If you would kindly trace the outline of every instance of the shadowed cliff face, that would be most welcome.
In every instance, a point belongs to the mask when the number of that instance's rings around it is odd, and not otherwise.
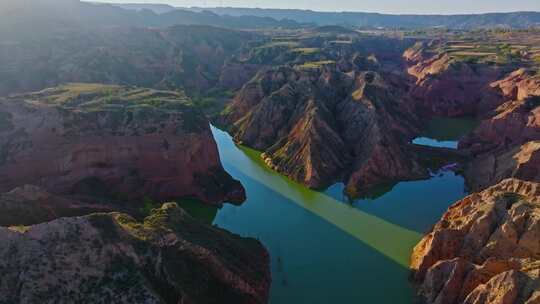
[[[207,120],[181,93],[124,87],[87,84],[73,84],[1,100],[0,145],[0,191],[5,192],[26,184],[37,185],[55,194],[78,194],[121,198],[125,200],[141,200],[146,197],[158,201],[162,201],[187,196],[197,198],[210,203],[218,203],[226,200],[240,202],[244,199],[243,187],[226,173],[221,166],[216,146],[211,134]]]
[[[427,174],[418,164],[416,158],[406,149],[406,141],[415,129],[414,117],[409,111],[403,98],[405,90],[399,76],[360,71],[352,65],[348,65],[349,69],[342,70],[337,64],[320,62],[312,65],[306,64],[293,67],[274,68],[261,72],[240,91],[220,119],[220,123],[228,125],[236,141],[264,152],[263,157],[269,166],[284,174],[313,188],[324,187],[337,180],[346,179],[349,192],[353,194],[383,181],[418,178]]]
[[[540,76],[534,71],[523,69],[519,69],[500,80],[492,83],[491,86],[501,97],[504,101],[500,106],[495,109],[493,114],[483,121],[481,125],[471,134],[461,142],[460,147],[463,149],[469,149],[478,152],[493,150],[515,145],[521,145],[528,141],[540,139]]]
[[[505,178],[514,177],[531,181],[540,181],[539,151],[540,129],[540,77],[535,72],[523,69],[519,69],[501,80],[490,85],[506,101],[494,110],[493,114],[487,117],[476,130],[463,139],[460,143],[460,149],[471,152],[475,157],[466,171],[470,186],[474,190],[483,189],[500,181]]]
[[[513,179],[508,179],[479,193],[473,194],[452,206],[426,237],[416,246],[411,259],[411,266],[415,273],[415,278],[420,286],[420,291],[428,303],[463,303],[476,304],[499,303],[504,304],[537,303],[540,295],[540,191],[540,184]]]
[[[142,303],[267,303],[270,283],[269,258],[261,244],[253,239],[244,239],[220,229],[208,226],[192,218],[175,204],[166,204],[155,210],[142,222],[138,222],[128,215],[120,213],[94,214],[85,217],[65,218],[30,227],[0,228],[0,267],[2,274],[0,285],[0,303],[35,303],[39,302],[58,303],[91,302]]]

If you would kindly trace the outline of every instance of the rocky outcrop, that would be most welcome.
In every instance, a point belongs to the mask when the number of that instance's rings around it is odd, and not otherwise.
[[[532,96],[540,96],[540,75],[538,75],[536,71],[522,68],[513,72],[503,79],[495,82],[491,84],[491,87],[499,89],[503,96],[510,100],[524,100]]]
[[[141,200],[146,197],[158,201],[163,201],[189,196],[211,203],[226,201],[241,202],[244,198],[243,188],[224,171],[219,160],[217,148],[204,115],[181,93],[127,87],[90,84],[73,84],[0,100],[0,192],[6,192],[22,185],[35,185],[55,194],[77,194],[119,198],[126,201]]]
[[[416,81],[410,93],[415,103],[417,110],[425,115],[442,116],[446,117],[473,116],[479,113],[487,113],[504,101],[495,90],[490,90],[490,84],[501,77],[504,69],[484,64],[477,64],[458,61],[445,52],[431,52],[425,48],[434,48],[435,41],[428,44],[418,44],[404,53],[404,58],[408,65],[408,72]]]
[[[407,150],[407,140],[415,129],[415,120],[401,94],[404,90],[402,79],[393,74],[359,71],[354,68],[345,70],[330,62],[320,62],[293,67],[282,67],[269,69],[260,73],[240,91],[220,119],[220,123],[227,126],[237,142],[264,151],[263,158],[270,167],[312,188],[324,187],[337,180],[346,180],[348,192],[354,195],[381,182],[424,177],[428,173],[418,163],[415,155]]]
[[[494,115],[483,121],[481,125],[471,134],[460,142],[460,148],[470,150],[477,154],[486,151],[501,149],[523,144],[529,141],[536,140],[540,140],[540,76],[536,72],[523,69],[520,69],[512,73],[502,80],[492,83],[492,87],[496,89],[503,97],[506,101],[496,109]]]
[[[505,178],[514,177],[530,181],[540,181],[540,95],[540,77],[535,72],[523,69],[519,69],[501,80],[494,83],[490,86],[498,91],[501,96],[507,100],[495,110],[493,115],[484,120],[477,129],[460,141],[459,148],[470,153],[473,157],[465,172],[469,184],[472,190],[477,191],[494,184]]]
[[[476,157],[465,166],[465,174],[469,188],[474,191],[479,191],[497,183],[507,178],[513,177],[528,181],[535,181],[540,182],[540,141],[532,141],[525,144],[516,146],[496,152],[491,152],[482,154]]]
[[[507,304],[528,304],[537,303],[540,293],[540,184],[513,179],[508,179],[483,191],[471,195],[451,206],[432,230],[415,248],[411,260],[411,266],[414,272],[414,278],[419,286],[420,293],[428,303]]]
[[[22,227],[0,228],[0,268],[2,275],[0,282],[0,303],[247,303],[267,303],[270,281],[269,257],[262,245],[254,239],[245,239],[217,228],[208,226],[192,218],[175,204],[168,203],[153,211],[143,222],[138,222],[128,215],[120,213],[94,214],[83,217],[65,218],[34,226]]]

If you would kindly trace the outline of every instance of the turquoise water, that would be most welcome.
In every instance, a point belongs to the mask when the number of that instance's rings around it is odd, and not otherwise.
[[[426,137],[418,137],[413,140],[414,144],[427,146],[438,147],[456,149],[458,148],[458,141],[439,141],[439,140]]]
[[[246,189],[248,200],[241,206],[226,205],[215,214],[214,224],[240,235],[258,238],[270,252],[272,274],[271,303],[372,303],[405,304],[414,302],[414,293],[408,282],[408,263],[412,248],[437,220],[450,204],[464,196],[464,180],[450,172],[442,172],[429,180],[399,183],[385,188],[369,199],[350,201],[342,195],[343,185],[335,185],[323,193],[311,190],[276,173],[264,166],[257,151],[236,146],[228,134],[213,127],[213,131],[224,167],[233,177],[241,181]]]

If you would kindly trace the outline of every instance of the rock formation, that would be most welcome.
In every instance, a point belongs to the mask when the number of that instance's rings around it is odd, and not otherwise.
[[[211,134],[207,119],[180,93],[127,87],[86,84],[71,84],[34,93],[7,98],[0,101],[0,192],[6,192],[22,185],[35,185],[55,194],[78,194],[120,198],[126,201],[141,200],[146,197],[158,201],[163,201],[189,196],[211,203],[226,201],[241,202],[244,198],[243,187],[224,171],[219,160],[217,148]]]
[[[520,145],[533,140],[540,140],[540,76],[533,71],[523,69],[519,69],[501,80],[490,84],[501,95],[505,102],[495,109],[494,113],[489,117],[470,135],[460,142],[460,148],[471,150],[476,153],[510,147],[516,145]]]
[[[505,69],[488,65],[469,63],[456,60],[446,53],[431,51],[440,42],[434,41],[429,43],[419,43],[404,53],[404,58],[408,65],[408,73],[415,78],[415,84],[410,93],[416,105],[416,110],[424,115],[429,115],[450,117],[465,116],[473,116],[479,113],[486,113],[495,108],[503,101],[495,91],[489,89],[490,84],[501,77]]]
[[[267,303],[270,281],[269,257],[262,245],[254,239],[244,239],[220,229],[208,226],[192,218],[175,204],[168,203],[157,209],[142,222],[138,222],[128,215],[120,213],[101,213],[80,217],[58,219],[51,222],[28,227],[0,228],[0,269],[2,276],[0,283],[0,303],[226,303]]]
[[[479,155],[472,160],[465,168],[465,174],[469,188],[474,191],[478,191],[495,184],[506,178],[513,177],[529,181],[535,181],[540,182],[540,141],[533,141],[520,145],[515,146],[495,152],[490,152]]]
[[[481,192],[473,194],[451,206],[432,230],[415,248],[411,260],[411,266],[414,271],[414,279],[419,285],[419,290],[427,303],[508,304],[529,304],[538,303],[540,296],[540,184],[513,179],[506,179],[500,183]]]
[[[501,80],[490,84],[506,102],[497,107],[492,115],[485,119],[477,129],[460,141],[460,149],[471,153],[475,157],[468,166],[465,173],[469,184],[472,190],[481,190],[500,181],[505,178],[514,177],[530,181],[540,181],[540,76],[531,70],[519,69]]]
[[[471,115],[484,119],[478,128],[459,142],[460,152],[471,157],[465,168],[465,175],[469,189],[476,192],[452,206],[426,237],[415,247],[411,261],[415,281],[423,298],[427,303],[508,304],[538,303],[540,299],[540,176],[540,154],[539,111],[540,79],[534,70],[520,69],[505,76],[507,67],[459,60],[445,52],[438,51],[441,42],[419,43],[403,54],[409,66],[408,73],[416,78],[416,83],[411,92],[417,111],[428,115],[447,116]]]
[[[401,94],[405,89],[398,75],[359,71],[352,65],[341,65],[351,69],[347,70],[331,62],[320,62],[292,67],[283,66],[262,71],[240,91],[221,117],[220,123],[228,126],[236,141],[264,152],[263,157],[269,166],[286,175],[313,188],[324,187],[337,180],[345,179],[349,193],[354,195],[365,189],[385,181],[425,177],[428,172],[419,165],[416,157],[407,150],[407,141],[415,129],[415,120]]]

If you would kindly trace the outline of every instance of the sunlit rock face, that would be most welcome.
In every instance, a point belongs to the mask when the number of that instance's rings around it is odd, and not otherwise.
[[[411,267],[414,272],[414,278],[419,287],[420,293],[428,303],[472,303],[477,304],[498,303],[502,304],[537,303],[540,293],[540,184],[513,179],[508,179],[479,193],[473,194],[451,206],[432,230],[415,248],[411,260]]]
[[[407,72],[415,79],[415,83],[410,93],[415,102],[416,110],[421,112],[425,115],[430,115],[450,117],[459,116],[471,116],[486,113],[495,108],[504,101],[495,90],[490,89],[490,84],[505,74],[503,69],[484,64],[478,64],[472,65],[452,58],[449,54],[436,52],[431,49],[437,49],[438,41],[427,43],[418,43],[413,47],[407,50],[403,55],[408,67]]]
[[[0,303],[74,303],[79,302],[106,303],[233,303],[254,304],[267,302],[270,284],[269,257],[262,245],[257,240],[242,238],[220,229],[208,226],[192,218],[175,204],[166,204],[156,209],[141,223],[128,215],[120,213],[100,213],[82,217],[64,218],[30,227],[0,228],[0,268],[2,272],[0,283]]]
[[[540,147],[539,143],[540,137],[540,77],[536,72],[524,69],[519,69],[509,74],[501,80],[492,83],[491,86],[505,101],[483,120],[479,127],[460,141],[459,148],[464,151],[468,151],[473,157],[465,172],[471,190],[480,190],[497,183],[505,178],[514,177],[530,181],[540,181]]]
[[[204,115],[194,107],[184,95],[178,92],[158,91],[128,87],[81,84],[72,84],[35,93],[17,96],[1,100],[0,121],[0,192],[6,192],[23,185],[34,185],[56,194],[77,194],[112,197],[126,201],[147,198],[160,201],[189,196],[211,203],[219,203],[225,200],[239,202],[244,199],[243,188],[224,171],[220,163],[217,148]]]
[[[415,156],[407,148],[407,140],[415,130],[415,119],[407,107],[402,79],[396,75],[383,73],[358,71],[354,65],[319,63],[319,66],[278,67],[262,71],[238,93],[229,107],[220,118],[220,123],[227,126],[237,142],[264,151],[263,158],[270,167],[312,188],[324,187],[337,180],[345,180],[348,192],[354,195],[362,190],[389,180],[412,179],[426,176],[427,172],[419,165]]]
[[[540,140],[540,76],[534,71],[523,69],[519,69],[500,80],[492,83],[491,87],[498,92],[504,102],[494,110],[492,114],[487,117],[477,129],[460,143],[460,148],[472,150],[476,153],[491,150],[499,149],[514,145],[520,145],[533,140]]]

